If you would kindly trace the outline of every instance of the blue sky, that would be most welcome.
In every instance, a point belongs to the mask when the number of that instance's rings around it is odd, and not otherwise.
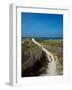
[[[61,14],[44,14],[40,13],[42,14],[38,13],[26,13],[22,12],[21,15],[21,26],[22,32],[21,33],[22,37],[47,37],[51,38],[54,37],[58,37],[63,38],[63,15]]]

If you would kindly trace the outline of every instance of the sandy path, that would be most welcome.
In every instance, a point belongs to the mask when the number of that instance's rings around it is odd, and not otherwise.
[[[32,37],[32,41],[37,45],[45,52],[49,62],[48,63],[48,67],[46,73],[47,71],[46,75],[51,75],[49,76],[56,75],[56,60],[54,60],[58,58],[56,58],[57,56],[54,58],[53,54],[50,52],[39,43],[33,38]]]

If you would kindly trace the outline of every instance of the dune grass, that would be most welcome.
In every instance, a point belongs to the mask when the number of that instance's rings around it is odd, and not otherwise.
[[[42,45],[55,56],[56,55],[58,59],[57,64],[57,75],[62,75],[63,73],[63,39],[54,39],[42,40],[38,40],[37,38],[37,42],[38,42]],[[23,44],[22,42],[22,51],[24,49],[28,51],[33,52],[39,49],[39,47],[35,44],[32,42],[31,37],[30,39],[28,38],[26,39],[25,40]]]

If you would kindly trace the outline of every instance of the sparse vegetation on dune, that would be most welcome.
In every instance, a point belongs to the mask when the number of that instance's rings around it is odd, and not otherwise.
[[[39,40],[39,42],[44,44],[47,45],[60,47],[63,47],[63,39],[50,39],[46,40]]]
[[[58,59],[57,64],[57,73],[58,75],[62,75],[63,73],[63,39],[55,39],[57,40],[53,39],[48,39],[50,40],[39,40],[39,44],[40,43],[47,49],[52,53],[54,54],[52,55],[56,55]]]

